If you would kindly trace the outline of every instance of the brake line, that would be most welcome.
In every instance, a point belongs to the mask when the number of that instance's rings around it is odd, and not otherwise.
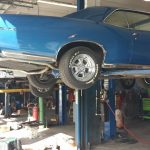
[[[124,131],[125,129],[129,135],[130,135],[140,143],[150,145],[150,141],[148,141],[144,139],[129,129],[128,129],[124,123],[123,124]],[[108,102],[106,101],[104,101],[107,105],[110,110],[114,116],[115,118],[115,113],[112,109]]]

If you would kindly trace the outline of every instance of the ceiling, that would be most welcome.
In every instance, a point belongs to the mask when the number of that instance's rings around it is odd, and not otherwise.
[[[77,0],[0,0],[0,13],[22,14],[42,15],[59,16],[63,16],[72,12],[74,12],[77,10],[76,7]],[[85,0],[88,8],[88,6],[97,6],[99,5],[123,7],[134,9],[137,9],[145,11],[150,11],[150,2],[146,2],[143,0]]]

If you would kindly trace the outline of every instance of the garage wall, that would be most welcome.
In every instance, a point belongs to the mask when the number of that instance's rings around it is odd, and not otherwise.
[[[4,13],[11,14],[24,14],[39,15],[54,16],[64,16],[68,14],[76,11],[76,8],[72,8],[57,6],[50,5],[40,4],[39,6],[35,6],[32,8],[15,7],[11,7]]]
[[[150,2],[146,2],[143,0],[86,0],[86,3],[88,7],[91,6],[101,6],[99,5],[106,6],[110,6],[119,7],[128,8],[141,10],[146,11],[150,11]]]
[[[55,1],[51,0],[49,1],[45,0],[41,0],[36,4],[30,4],[26,5],[26,3],[18,3],[21,5],[9,4],[4,4],[0,2],[0,13],[15,14],[28,14],[35,15],[58,16],[64,16],[73,12],[77,11],[76,4],[76,0],[59,0]]]
[[[44,1],[49,3],[45,3],[39,2],[38,5],[31,5],[31,7],[30,8],[15,6],[16,5],[4,4],[0,3],[0,13],[20,14],[24,14],[41,15],[58,16],[63,16],[76,11],[77,10],[75,7],[77,3],[77,0],[41,0],[39,1]],[[101,6],[99,5],[106,6],[112,6],[129,8],[133,9],[137,9],[145,11],[150,11],[150,2],[144,2],[144,0],[85,0],[86,7],[95,6]],[[71,5],[72,7],[61,6],[59,5],[50,4],[50,2],[54,2],[59,4],[59,3]]]

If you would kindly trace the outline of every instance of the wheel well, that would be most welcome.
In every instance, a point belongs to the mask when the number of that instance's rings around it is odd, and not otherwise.
[[[103,62],[104,54],[104,49],[99,45],[95,43],[89,42],[72,42],[74,43],[70,43],[61,48],[57,56],[57,59],[58,65],[61,58],[61,56],[65,53],[70,49],[74,47],[80,46],[84,46],[89,48],[93,50],[95,52],[100,56],[103,58],[101,59]]]

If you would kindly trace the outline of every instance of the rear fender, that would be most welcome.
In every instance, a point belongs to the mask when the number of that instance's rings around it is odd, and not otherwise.
[[[102,57],[102,62],[100,63],[104,63],[104,59],[106,54],[106,51],[103,47],[103,46],[95,42],[89,41],[73,41],[75,42],[71,42],[64,45],[59,49],[57,56],[57,59],[58,65],[62,55],[68,51],[70,51],[68,50],[74,47],[80,46],[84,46],[89,48],[94,51],[101,57]]]

